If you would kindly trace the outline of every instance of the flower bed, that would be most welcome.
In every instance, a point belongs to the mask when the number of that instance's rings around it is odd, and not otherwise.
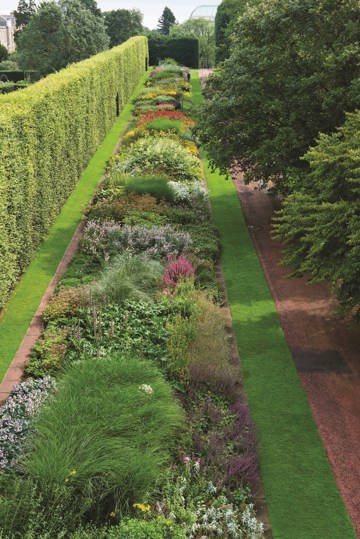
[[[193,122],[186,114],[188,100],[185,73],[180,67],[157,69],[135,105],[134,120],[128,131],[142,129],[141,137],[129,136],[121,153],[110,161],[106,178],[87,213],[88,220],[80,248],[44,314],[45,330],[27,366],[28,376],[53,375],[59,379],[59,391],[40,412],[31,434],[28,447],[20,461],[22,477],[4,476],[0,488],[6,498],[0,498],[0,530],[6,538],[12,533],[30,537],[45,537],[47,531],[69,537],[164,538],[198,539],[208,537],[254,539],[263,537],[263,527],[256,519],[249,489],[258,473],[254,428],[241,395],[239,367],[232,358],[216,270],[220,246],[210,216],[206,191],[202,183],[201,162],[186,143],[194,144],[190,130]],[[154,440],[154,467],[147,466],[141,488],[129,491],[129,477],[119,474],[119,458],[113,446],[126,443],[125,429],[137,448],[146,431],[147,444]],[[171,425],[181,424],[164,415],[154,383],[145,375],[148,370],[173,392],[165,407],[177,410],[181,407],[186,418],[186,429],[171,430]],[[129,372],[144,372],[127,391],[130,400],[109,412],[110,422],[101,414],[112,407]],[[141,465],[135,450],[127,453],[133,478],[141,475]],[[163,110],[163,98],[176,98],[184,107],[183,111]],[[139,423],[130,403],[143,399],[143,420]],[[31,519],[18,515],[20,505],[37,518]],[[95,441],[99,435],[110,448],[104,452]],[[82,457],[87,433],[91,433],[87,457]],[[92,459],[91,474],[81,468],[86,459]],[[114,375],[119,360],[123,370],[121,376]],[[158,428],[144,430],[151,420]],[[109,425],[105,434],[100,424]],[[14,503],[21,490],[20,503]],[[98,388],[97,373],[102,382]],[[164,129],[167,136],[158,135]]]

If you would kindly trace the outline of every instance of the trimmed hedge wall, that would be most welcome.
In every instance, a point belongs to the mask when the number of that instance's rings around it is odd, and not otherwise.
[[[99,145],[105,137],[145,71],[148,60],[147,37],[135,37],[119,46],[62,70],[21,91],[0,97],[0,307],[4,305],[9,292],[28,264]]]
[[[199,65],[199,41],[195,38],[170,38],[166,36],[152,36],[148,38],[149,40],[149,49],[150,65],[156,65],[165,58],[172,58],[181,64],[191,68],[198,69]]]

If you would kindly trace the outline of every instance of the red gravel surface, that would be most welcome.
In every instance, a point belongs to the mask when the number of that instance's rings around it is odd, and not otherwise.
[[[279,265],[282,249],[281,243],[270,238],[271,217],[280,204],[274,197],[256,188],[257,184],[245,185],[240,174],[236,176],[235,183],[244,212],[247,224],[256,248],[277,307],[283,329],[290,349],[305,351],[310,350],[336,350],[351,369],[351,373],[337,374],[332,372],[322,373],[299,373],[310,403],[315,420],[327,452],[338,486],[360,539],[360,332],[358,328],[351,328],[344,318],[334,312],[338,303],[331,297],[327,285],[307,285],[307,278],[287,279],[289,270]]]

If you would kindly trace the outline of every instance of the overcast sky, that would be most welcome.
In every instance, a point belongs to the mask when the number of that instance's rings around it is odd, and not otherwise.
[[[102,11],[106,11],[118,9],[127,9],[138,8],[144,15],[143,25],[150,28],[156,28],[158,20],[166,6],[170,8],[179,22],[183,22],[188,19],[193,10],[200,5],[216,5],[220,4],[221,0],[211,0],[207,2],[194,0],[181,0],[177,2],[172,0],[165,1],[147,0],[97,0],[98,5]],[[18,0],[0,0],[0,14],[6,14],[15,9],[18,4]]]

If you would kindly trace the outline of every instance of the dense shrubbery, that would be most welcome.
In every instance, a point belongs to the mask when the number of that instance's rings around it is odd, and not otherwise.
[[[117,101],[120,109],[125,105],[144,71],[147,54],[146,38],[132,38],[125,44],[50,76],[25,90],[8,96],[0,96],[1,107],[0,118],[1,134],[0,143],[0,249],[2,262],[0,269],[0,307],[4,305],[7,296],[19,275],[27,266],[33,255],[92,156],[114,122],[117,112]]]
[[[310,164],[312,170],[303,185],[298,186],[297,192],[287,198],[279,215],[275,229],[278,238],[282,239],[287,245],[284,262],[293,268],[293,275],[297,276],[311,272],[311,282],[328,281],[337,295],[343,309],[349,312],[360,322],[360,169],[358,151],[360,140],[360,112],[348,115],[344,126],[331,136],[322,135],[315,147],[311,148],[306,157]]]

